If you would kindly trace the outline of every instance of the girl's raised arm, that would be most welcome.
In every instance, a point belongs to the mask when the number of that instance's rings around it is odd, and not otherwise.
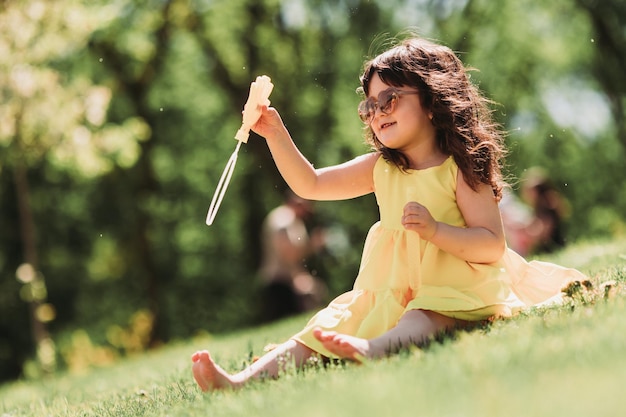
[[[373,169],[379,155],[375,153],[366,154],[344,163],[326,168],[316,169],[297,148],[275,108],[264,107],[260,118],[252,128],[257,133],[265,138],[274,160],[281,174],[291,189],[302,198],[313,200],[339,200],[353,198],[374,192],[373,177]]]

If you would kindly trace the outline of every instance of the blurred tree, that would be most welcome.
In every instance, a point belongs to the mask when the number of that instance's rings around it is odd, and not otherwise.
[[[138,117],[150,126],[155,126],[160,110],[151,105],[149,98],[152,84],[162,74],[171,40],[173,25],[174,1],[153,2],[149,1],[135,1],[124,4],[123,13],[106,28],[93,34],[90,40],[90,48],[94,56],[99,56],[108,74],[102,74],[117,93],[113,103],[123,102],[126,111],[111,112],[111,120]],[[125,220],[124,227],[127,231],[126,242],[121,242],[130,249],[128,262],[145,283],[147,306],[151,314],[154,324],[149,340],[150,345],[162,338],[156,332],[160,327],[160,289],[158,265],[155,261],[156,252],[150,234],[151,223],[155,220],[148,210],[147,202],[154,199],[161,190],[154,171],[153,156],[155,145],[164,139],[159,130],[152,130],[148,140],[142,141],[136,162],[130,169],[128,176],[129,182],[123,190],[124,194],[115,196],[116,200],[136,202],[127,213],[120,213]]]
[[[13,178],[12,186],[3,189],[3,209],[13,209],[17,234],[7,234],[9,248],[1,260],[3,275],[11,270],[24,287],[18,293],[30,305],[30,326],[41,370],[49,371],[54,368],[56,354],[45,324],[55,317],[54,306],[46,302],[48,291],[43,277],[40,251],[42,236],[47,231],[42,225],[57,208],[47,206],[48,197],[42,196],[41,183],[31,185],[32,180],[40,181],[47,176],[46,167],[53,165],[62,171],[73,171],[73,175],[88,177],[100,174],[109,168],[111,159],[116,160],[129,144],[123,142],[134,137],[133,132],[119,132],[104,125],[110,92],[106,87],[95,85],[82,75],[67,71],[72,59],[87,44],[85,35],[107,20],[107,16],[94,16],[92,11],[75,1],[64,2],[20,1],[5,5],[0,16],[0,89],[3,105],[0,109],[0,171]],[[10,337],[8,341],[2,340],[0,350],[4,356],[19,358],[21,337]],[[10,324],[11,311],[20,311],[18,304],[8,303],[13,309],[2,315],[3,335],[15,336],[16,328]],[[10,294],[15,297],[19,289],[3,280]],[[12,364],[8,364],[13,369],[19,369]]]
[[[626,72],[626,3],[620,0],[606,0],[602,1],[584,0],[577,0],[577,4],[588,13],[594,35],[591,40],[593,44],[592,52],[594,57],[591,69],[603,91],[609,99],[611,110],[617,129],[617,136],[623,147],[626,155],[626,80],[623,76]]]

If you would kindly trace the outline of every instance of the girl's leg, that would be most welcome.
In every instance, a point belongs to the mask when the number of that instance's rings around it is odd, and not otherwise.
[[[314,335],[328,350],[341,358],[349,359],[361,362],[365,359],[371,359],[385,356],[413,345],[424,345],[433,337],[440,333],[466,323],[428,310],[410,310],[403,315],[396,326],[377,338],[369,340],[320,329],[314,330]]]
[[[234,374],[229,374],[213,361],[207,350],[195,352],[192,356],[192,371],[195,379],[202,391],[210,391],[227,388],[239,388],[252,378],[260,378],[265,377],[276,378],[282,369],[280,364],[285,363],[294,363],[298,367],[302,367],[306,361],[311,357],[314,352],[309,348],[294,340],[289,340],[264,355],[241,372]],[[283,357],[286,361],[281,360]]]

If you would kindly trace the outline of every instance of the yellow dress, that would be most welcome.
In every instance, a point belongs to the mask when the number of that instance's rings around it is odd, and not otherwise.
[[[455,318],[474,321],[498,316],[506,318],[522,308],[558,299],[561,290],[569,281],[586,279],[581,272],[549,263],[536,261],[528,262],[508,248],[500,262],[492,264],[477,264],[464,261],[421,239],[417,233],[405,230],[400,223],[404,205],[410,201],[416,201],[428,208],[437,221],[460,227],[466,226],[456,202],[457,165],[451,156],[438,166],[422,170],[411,170],[405,173],[380,157],[374,168],[375,193],[380,213],[380,220],[371,227],[365,242],[359,272],[352,290],[339,296],[311,319],[304,329],[292,337],[324,356],[334,357],[312,336],[312,330],[316,327],[369,339],[379,336],[396,325],[401,316],[408,310],[417,309],[431,310]]]

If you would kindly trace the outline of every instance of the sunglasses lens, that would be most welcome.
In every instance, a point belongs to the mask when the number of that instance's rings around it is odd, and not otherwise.
[[[371,123],[375,116],[376,109],[378,109],[384,114],[389,114],[393,112],[398,98],[396,91],[392,89],[388,89],[379,94],[377,100],[371,97],[368,98],[360,103],[358,109],[359,116],[363,122],[367,124]]]
[[[394,90],[385,90],[379,94],[378,101],[378,107],[381,111],[381,112],[385,114],[389,114],[393,112],[397,100],[397,96]]]
[[[371,97],[366,100],[362,101],[359,105],[358,110],[359,115],[361,119],[364,123],[369,124],[373,118],[375,113],[376,107],[376,102]]]

